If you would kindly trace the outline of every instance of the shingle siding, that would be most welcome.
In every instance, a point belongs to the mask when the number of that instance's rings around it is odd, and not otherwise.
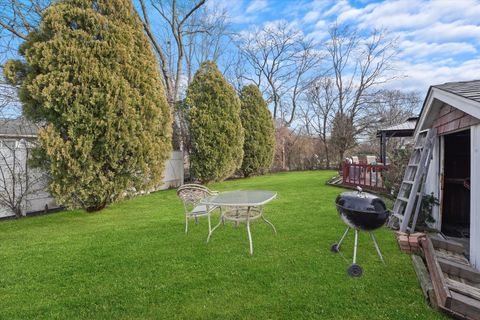
[[[466,113],[451,106],[444,104],[441,109],[438,116],[433,123],[433,127],[438,129],[438,134],[444,134],[462,129],[467,128],[473,125],[480,123],[480,120]]]

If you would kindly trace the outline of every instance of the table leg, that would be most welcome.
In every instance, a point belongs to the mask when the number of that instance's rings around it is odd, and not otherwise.
[[[275,235],[277,234],[277,232],[275,226],[263,216],[263,213],[262,216],[261,216],[264,221],[271,226]]]
[[[251,234],[250,225],[249,215],[250,209],[252,207],[248,207],[247,212],[247,231],[249,240],[250,250],[250,255],[253,255],[253,246]]]
[[[264,217],[263,212],[263,207],[260,207],[261,215],[262,220],[272,227],[274,234],[277,235],[277,232],[275,226],[269,221]]]
[[[210,232],[209,230],[209,234],[207,238],[207,243],[208,243],[213,232],[222,224],[224,224],[224,221],[222,209],[220,206],[220,218],[218,223]]]
[[[237,220],[235,222],[235,228],[238,228],[239,224],[238,218],[239,216],[239,210],[237,206],[236,211],[236,216]]]

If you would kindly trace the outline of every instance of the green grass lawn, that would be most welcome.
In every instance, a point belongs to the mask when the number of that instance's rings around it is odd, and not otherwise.
[[[0,223],[0,319],[75,319],[285,319],[430,319],[443,318],[425,303],[408,255],[400,253],[391,231],[384,229],[377,232],[377,238],[388,265],[382,266],[367,234],[360,233],[358,262],[365,269],[362,278],[351,278],[345,273],[352,257],[353,235],[348,236],[341,255],[330,253],[330,245],[338,240],[345,228],[335,210],[334,199],[342,189],[324,185],[334,173],[327,171],[311,172],[284,173],[220,183],[211,186],[217,190],[264,189],[278,191],[278,199],[265,206],[265,215],[277,227],[278,235],[274,236],[269,226],[260,221],[254,223],[252,229],[254,256],[249,257],[246,225],[235,228],[228,224],[216,230],[209,244],[205,242],[207,235],[207,219],[201,219],[198,225],[190,224],[189,234],[185,236],[183,209],[173,190],[159,192],[113,205],[99,213],[89,214],[78,210]],[[214,214],[214,225],[218,220],[218,214]]]

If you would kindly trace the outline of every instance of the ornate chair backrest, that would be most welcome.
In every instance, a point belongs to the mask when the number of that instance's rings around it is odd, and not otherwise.
[[[211,191],[211,190],[204,186],[196,184],[185,184],[177,189],[177,195],[182,201],[184,205],[186,212],[190,212],[202,199],[208,196],[215,194],[216,193]]]

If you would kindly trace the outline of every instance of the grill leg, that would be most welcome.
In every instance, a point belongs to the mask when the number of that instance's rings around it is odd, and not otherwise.
[[[340,249],[341,244],[347,235],[350,229],[350,227],[347,227],[347,228],[339,241],[337,245],[338,249]]]
[[[383,264],[385,264],[385,262],[382,254],[375,238],[373,232],[370,232],[371,237],[373,241],[377,252]]]
[[[352,277],[359,277],[362,275],[363,271],[361,267],[357,264],[356,263],[357,248],[358,242],[358,236],[359,230],[357,229],[355,229],[355,238],[354,245],[353,262],[347,270],[348,274]]]
[[[333,244],[330,249],[332,252],[336,253],[340,252],[340,248],[341,244],[347,235],[350,229],[350,227],[346,227],[348,228],[346,229],[338,243]]]
[[[353,260],[353,264],[356,264],[357,246],[358,242],[358,231],[359,230],[355,229],[355,234],[354,247]]]

